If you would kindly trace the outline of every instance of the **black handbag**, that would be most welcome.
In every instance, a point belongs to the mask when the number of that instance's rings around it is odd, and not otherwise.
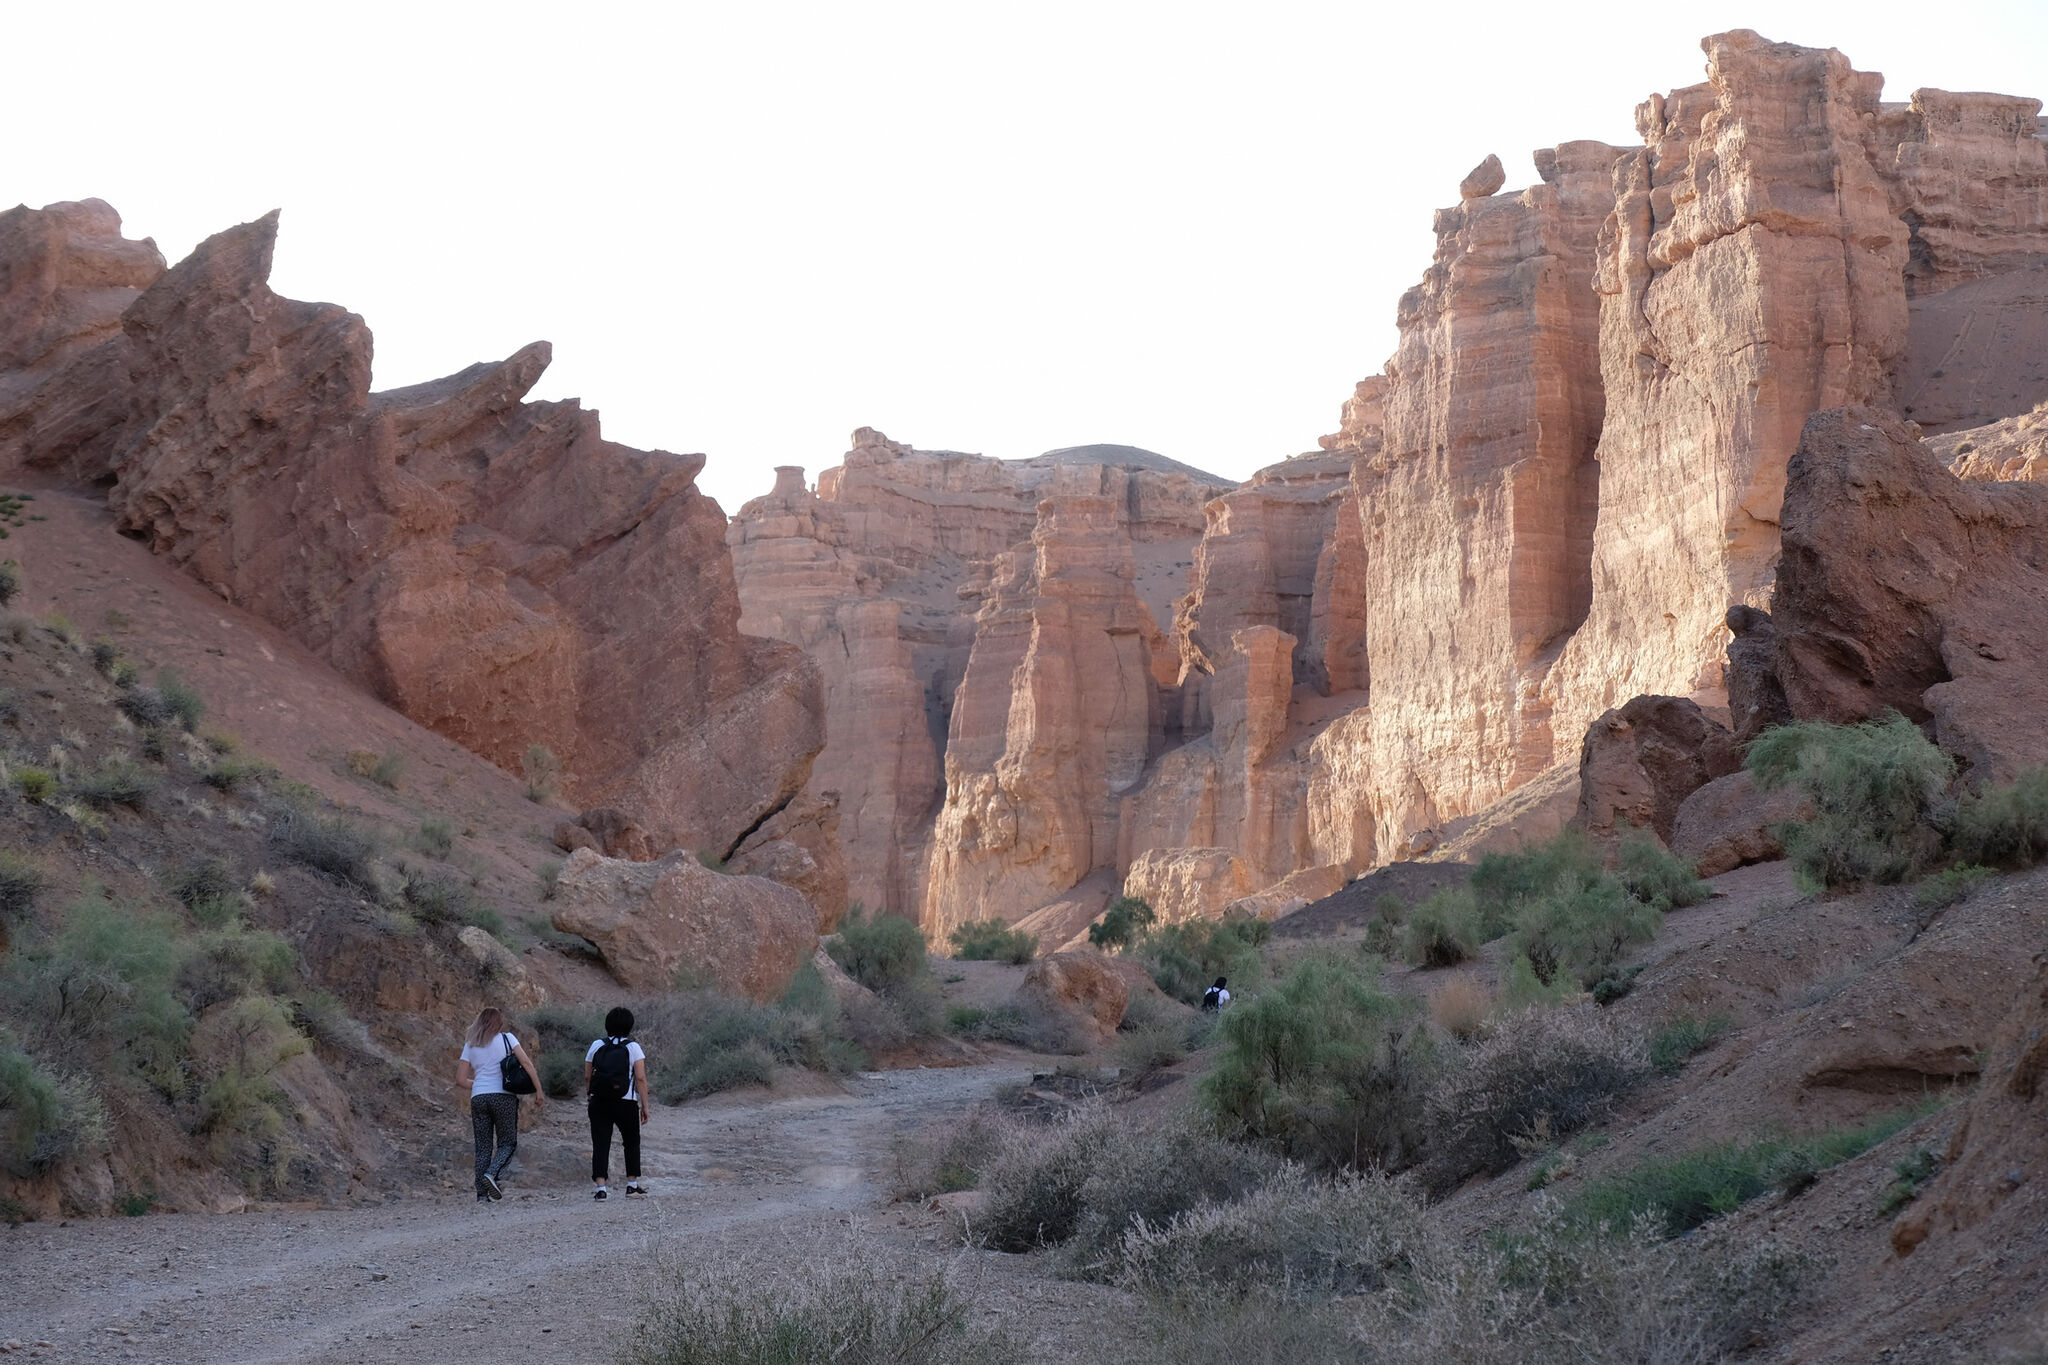
[[[503,1091],[518,1096],[537,1094],[537,1088],[533,1079],[513,1052],[512,1045],[508,1040],[506,1044],[506,1054],[501,1063],[501,1080]],[[501,1039],[509,1038],[508,1034],[501,1034]]]

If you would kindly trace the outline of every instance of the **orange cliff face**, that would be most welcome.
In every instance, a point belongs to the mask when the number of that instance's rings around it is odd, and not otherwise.
[[[1707,79],[1640,107],[1641,147],[1574,142],[1536,153],[1537,184],[1517,192],[1491,158],[1465,179],[1457,205],[1438,213],[1436,261],[1399,305],[1400,344],[1384,375],[1361,382],[1320,454],[1286,462],[1208,501],[1169,617],[1147,589],[1139,519],[1120,513],[1117,528],[1139,559],[1137,593],[1171,642],[1107,673],[1130,681],[1110,714],[1032,653],[1076,629],[1114,633],[1043,588],[1045,564],[1061,569],[1063,530],[969,507],[986,494],[947,456],[912,480],[924,491],[847,493],[908,455],[874,436],[808,492],[777,490],[834,530],[779,519],[775,556],[816,556],[801,540],[831,545],[837,586],[818,584],[807,627],[763,629],[849,663],[866,680],[883,736],[849,735],[838,783],[888,786],[888,831],[848,835],[849,860],[871,862],[890,906],[918,904],[934,930],[983,915],[1022,921],[1060,939],[1119,888],[1154,894],[1168,914],[1285,911],[1288,893],[1433,848],[1446,832],[1522,801],[1533,830],[1572,812],[1583,736],[1601,714],[1642,693],[1694,697],[1718,715],[1731,605],[1770,605],[1787,468],[1810,414],[1849,403],[1879,403],[1955,433],[1945,452],[1964,467],[1972,432],[2048,400],[2048,371],[2028,360],[2048,338],[2048,152],[2034,99],[1923,90],[1894,105],[1839,52],[1780,44],[1740,30],[1706,39]],[[981,605],[974,619],[885,585],[917,574],[945,526],[971,522],[978,540],[946,543],[958,560],[942,587]],[[1064,757],[1084,745],[1123,755],[1111,737],[1141,703],[1162,717],[1141,774]],[[743,600],[768,601],[765,506],[734,533]],[[2024,422],[1985,434],[1976,477],[2025,477]]]
[[[721,511],[694,486],[703,456],[637,451],[602,439],[596,415],[575,404],[522,402],[549,362],[545,342],[431,384],[372,394],[368,326],[340,307],[283,299],[267,286],[278,215],[220,232],[168,271],[150,244],[125,241],[113,210],[94,202],[0,213],[0,249],[11,285],[0,353],[0,467],[27,467],[105,486],[119,524],[226,599],[273,623],[404,713],[508,769],[541,744],[562,760],[570,796],[629,809],[661,844],[729,854],[801,791],[823,734],[818,669],[796,648],[742,636]]]

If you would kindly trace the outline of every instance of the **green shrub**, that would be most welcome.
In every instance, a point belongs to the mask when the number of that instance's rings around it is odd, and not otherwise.
[[[1866,882],[1889,883],[1908,878],[1936,860],[1941,842],[1934,817],[1954,773],[1954,761],[1931,743],[1916,726],[1895,711],[1857,726],[1802,722],[1766,730],[1749,746],[1747,766],[1760,788],[1769,792],[1794,784],[1811,798],[1816,812],[1810,820],[1788,823],[1779,833],[1800,877],[1813,886],[1842,886]]]
[[[1675,1156],[1645,1159],[1627,1172],[1592,1183],[1566,1204],[1566,1215],[1575,1226],[1623,1231],[1646,1218],[1666,1236],[1678,1236],[1777,1188],[1794,1194],[1810,1185],[1817,1173],[1869,1151],[1930,1111],[1928,1105],[1917,1105],[1848,1129],[1832,1130],[1796,1138],[1771,1137],[1748,1143],[1720,1142]]]
[[[1156,923],[1156,913],[1147,901],[1141,897],[1119,895],[1109,906],[1100,920],[1089,926],[1088,936],[1090,944],[1106,951],[1116,951],[1129,947],[1141,933]]]
[[[1477,897],[1468,889],[1447,888],[1437,891],[1410,912],[1400,934],[1401,957],[1411,965],[1426,968],[1441,968],[1455,965],[1470,958],[1485,939],[1479,921]]]
[[[48,885],[46,874],[39,862],[9,850],[0,850],[0,931],[27,918],[34,908],[37,900]]]
[[[1529,909],[1540,902],[1581,891],[1608,880],[1600,851],[1580,832],[1568,829],[1549,841],[1512,853],[1495,852],[1484,854],[1470,876],[1469,884],[1476,901],[1475,930],[1482,942],[1499,937],[1525,918]]]
[[[32,1176],[68,1154],[104,1147],[109,1132],[105,1106],[87,1077],[57,1075],[23,1051],[11,1037],[0,1031],[0,1167],[22,1177]]]
[[[1251,918],[1216,921],[1193,921],[1153,927],[1139,937],[1129,954],[1142,963],[1165,994],[1186,1004],[1198,1005],[1205,991],[1218,976],[1228,978],[1237,997],[1257,988],[1266,976],[1262,949],[1271,937],[1272,923]]]
[[[198,775],[204,783],[224,793],[233,794],[253,784],[274,780],[278,775],[278,770],[272,765],[260,759],[221,756]]]
[[[1904,1159],[1893,1164],[1894,1180],[1887,1188],[1880,1202],[1879,1213],[1887,1217],[1891,1216],[1906,1204],[1917,1198],[1920,1188],[1937,1173],[1941,1165],[1941,1159],[1934,1151],[1926,1147],[1918,1147]]]
[[[1649,1063],[1664,1075],[1676,1075],[1691,1056],[1713,1045],[1731,1029],[1733,1023],[1725,1014],[1701,1018],[1687,1014],[1675,1016],[1657,1027],[1650,1036],[1647,1052]]]
[[[173,984],[180,999],[195,1016],[214,1006],[250,994],[267,994],[288,991],[295,982],[299,960],[297,951],[278,935],[231,922],[201,933],[184,946]]]
[[[558,891],[559,879],[563,864],[561,859],[547,859],[538,867],[537,876],[541,897],[544,901],[554,899]]]
[[[1294,1296],[1343,1294],[1382,1289],[1405,1278],[1425,1237],[1424,1214],[1417,1201],[1383,1176],[1346,1174],[1331,1182],[1310,1181],[1297,1167],[1275,1171],[1242,1197],[1190,1201],[1168,1219],[1140,1215],[1126,1221],[1103,1276],[1135,1289],[1216,1294],[1262,1290]]]
[[[1077,1193],[1081,1210],[1063,1247],[1063,1260],[1072,1271],[1089,1278],[1114,1280],[1122,1278],[1126,1236],[1133,1226],[1164,1228],[1205,1205],[1233,1203],[1270,1182],[1280,1173],[1281,1163],[1269,1154],[1174,1122],[1154,1130],[1112,1122]]]
[[[157,730],[168,726],[174,720],[174,711],[159,688],[132,686],[122,692],[116,703],[118,709],[138,726],[148,730]]]
[[[405,873],[400,896],[406,909],[420,923],[431,925],[456,925],[481,927],[494,935],[502,934],[504,927],[503,917],[460,878],[411,867]]]
[[[293,860],[375,896],[378,890],[374,865],[381,846],[373,834],[341,816],[327,817],[297,806],[285,806],[272,818],[271,836]]]
[[[1549,983],[1565,975],[1587,985],[1609,975],[1631,949],[1654,940],[1662,921],[1661,911],[1632,897],[1617,879],[1601,874],[1576,885],[1563,880],[1549,893],[1524,904],[1509,939],[1509,951],[1528,960],[1538,978]]]
[[[856,907],[843,919],[837,936],[827,943],[828,953],[856,982],[880,994],[897,994],[931,977],[925,937],[913,919],[887,914],[865,915]]]
[[[121,660],[116,662],[109,677],[116,687],[126,690],[134,687],[139,681],[141,674],[139,666],[128,660]]]
[[[183,1084],[182,1065],[193,1019],[171,988],[183,954],[174,926],[165,918],[91,893],[66,907],[59,929],[47,939],[11,953],[0,976],[0,997],[15,1001],[32,1032],[30,1047],[41,1054],[70,1056],[81,1049],[96,1056],[115,1059],[167,1093],[175,1093]]]
[[[1712,888],[1696,876],[1696,869],[1669,851],[1649,831],[1634,831],[1621,838],[1617,852],[1619,879],[1631,897],[1660,911],[1697,905],[1712,897]]]
[[[24,798],[33,804],[47,804],[57,794],[59,787],[58,779],[50,770],[41,767],[25,765],[13,769],[14,785]]]
[[[455,834],[452,826],[448,821],[440,819],[429,819],[422,822],[415,831],[414,844],[419,850],[437,858],[446,859],[453,851]]]
[[[1526,1149],[1573,1134],[1605,1117],[1614,1101],[1643,1080],[1647,1070],[1642,1041],[1590,1007],[1566,1010],[1536,1008],[1501,1020],[1488,1038],[1468,1049],[1428,1097],[1425,1113],[1429,1152],[1424,1178],[1432,1190],[1448,1191],[1474,1175],[1496,1175],[1513,1166]]]
[[[156,689],[169,714],[186,732],[194,732],[205,715],[206,707],[198,692],[171,669],[159,669]]]
[[[1028,963],[1037,955],[1037,936],[1027,931],[1011,929],[1000,921],[983,920],[957,926],[949,936],[954,958],[968,960],[994,960],[1016,965]]]
[[[95,808],[105,810],[118,805],[141,811],[158,789],[158,782],[155,776],[128,759],[115,757],[107,760],[92,774],[81,778],[71,784],[71,791],[78,799]]]
[[[838,1032],[827,989],[810,991],[798,987],[784,1003],[764,1004],[707,991],[681,991],[635,1011],[644,1017],[638,1034],[650,1046],[649,1082],[656,1096],[673,1104],[742,1085],[769,1083],[778,1066],[801,1067],[837,1075],[859,1068],[867,1061],[859,1047]]]
[[[1222,1134],[1268,1145],[1282,1154],[1322,1169],[1401,1168],[1413,1162],[1421,1147],[1421,1105],[1440,1063],[1414,1000],[1383,991],[1372,959],[1325,954],[1304,959],[1278,986],[1229,1010],[1218,1024],[1219,1055],[1199,1088],[1202,1100]]]
[[[1073,1015],[1014,1005],[1001,1005],[992,1007],[952,1006],[945,1011],[945,1031],[968,1041],[1006,1043],[1043,1054],[1078,1055],[1091,1051],[1094,1043],[1091,1031]]]
[[[20,591],[22,580],[20,567],[15,560],[0,561],[0,608],[10,604]]]
[[[1017,1365],[1024,1357],[1006,1337],[973,1322],[969,1304],[936,1268],[898,1280],[886,1277],[874,1252],[853,1245],[793,1268],[787,1263],[707,1262],[697,1257],[668,1257],[657,1271],[654,1288],[619,1358],[627,1365],[810,1365],[814,1362],[847,1362],[852,1365]]]
[[[94,640],[90,648],[90,657],[96,671],[106,677],[111,678],[119,656],[118,648],[110,641],[102,638]]]
[[[115,1201],[115,1207],[122,1215],[130,1217],[141,1217],[147,1215],[155,1204],[156,1194],[150,1190],[132,1191],[118,1197]]]
[[[1571,977],[1557,973],[1549,983],[1540,978],[1526,955],[1517,955],[1510,960],[1506,981],[1500,994],[1498,1008],[1504,1013],[1515,1013],[1533,1008],[1558,1006],[1570,1003],[1579,997]]]
[[[1964,798],[1958,811],[1951,842],[1954,851],[1963,861],[2014,869],[2027,867],[2048,859],[2048,768],[2036,768],[2020,775],[2013,783],[1989,788]]]
[[[54,637],[68,646],[77,643],[77,629],[66,614],[59,610],[52,610],[42,621],[43,628]]]
[[[1916,891],[1915,900],[1918,905],[1927,909],[1943,909],[1963,901],[1980,883],[1997,874],[1994,868],[1976,865],[1958,865],[1945,869],[1926,878]]]
[[[988,1198],[975,1230],[989,1247],[1018,1253],[1063,1242],[1074,1235],[1088,1209],[1081,1194],[1104,1150],[1124,1133],[1103,1111],[1088,1110],[1048,1127],[1019,1133],[983,1171],[980,1187]]]
[[[242,884],[241,874],[232,863],[220,857],[207,857],[192,862],[179,865],[162,878],[164,886],[174,897],[189,909],[204,901],[229,897],[238,892]]]

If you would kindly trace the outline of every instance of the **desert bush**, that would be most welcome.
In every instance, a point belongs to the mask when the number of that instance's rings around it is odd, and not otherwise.
[[[134,686],[122,692],[116,703],[118,709],[138,726],[148,730],[168,726],[174,718],[174,712],[160,690],[152,687]]]
[[[55,774],[46,768],[30,765],[14,767],[12,774],[14,785],[24,799],[34,804],[48,804],[56,795],[59,789],[59,783]]]
[[[178,901],[189,909],[202,902],[233,896],[240,888],[242,879],[234,864],[220,857],[206,857],[176,866],[162,877],[163,885]]]
[[[1989,787],[1963,799],[1957,814],[1951,840],[1952,849],[1966,862],[2016,869],[2033,865],[2048,858],[2048,768],[2036,768],[2022,774],[2012,783]]]
[[[173,670],[166,668],[158,671],[156,691],[168,713],[167,719],[174,719],[186,732],[195,732],[206,711],[206,706],[198,691]]]
[[[1697,905],[1712,897],[1712,888],[1698,878],[1695,868],[1665,848],[1650,832],[1638,830],[1623,836],[1617,850],[1618,879],[1631,897],[1660,911]]]
[[[1145,1072],[1171,1066],[1185,1059],[1193,1049],[1188,1025],[1181,1021],[1161,1020],[1132,1028],[1119,1030],[1110,1049],[1111,1060],[1123,1071]]]
[[[1091,944],[1106,951],[1116,951],[1129,947],[1140,934],[1156,922],[1156,914],[1148,902],[1141,897],[1119,895],[1109,906],[1100,920],[1089,926],[1088,937]]]
[[[771,1263],[710,1262],[692,1253],[668,1252],[658,1256],[653,1288],[619,1358],[628,1365],[812,1365],[813,1361],[900,1365],[1015,1365],[1024,1358],[1004,1336],[972,1323],[969,1301],[936,1268],[896,1280],[886,1277],[873,1250],[847,1245],[793,1266],[784,1258]]]
[[[1484,853],[1468,879],[1476,904],[1475,926],[1482,942],[1497,938],[1523,919],[1530,906],[1563,893],[1583,889],[1607,879],[1601,854],[1582,833],[1568,829],[1548,841],[1513,852]]]
[[[1604,1117],[1614,1100],[1644,1079],[1648,1066],[1640,1038],[1588,1007],[1573,1009],[1533,1009],[1500,1020],[1490,1036],[1468,1050],[1428,1097],[1425,1113],[1430,1151],[1423,1175],[1432,1190],[1449,1190],[1474,1174],[1498,1174],[1514,1164],[1526,1146],[1571,1135]]]
[[[980,1187],[989,1198],[977,1230],[988,1247],[1017,1253],[1063,1242],[1074,1235],[1088,1209],[1081,1193],[1106,1148],[1123,1137],[1123,1130],[1101,1109],[1091,1109],[1044,1128],[1019,1131],[982,1170]]]
[[[405,764],[404,756],[393,751],[380,754],[368,749],[355,749],[348,753],[346,761],[351,774],[392,790],[397,789]]]
[[[501,914],[487,903],[462,879],[421,868],[406,868],[402,882],[401,899],[406,911],[422,924],[478,926],[495,935],[503,934],[504,922]]]
[[[1462,1041],[1472,1041],[1483,1032],[1494,1001],[1478,983],[1466,978],[1445,983],[1429,1000],[1429,1012],[1434,1023]]]
[[[119,657],[119,650],[111,641],[101,638],[93,641],[90,647],[90,658],[95,670],[105,677],[111,678]]]
[[[1794,784],[1810,797],[1816,812],[1810,820],[1788,823],[1779,833],[1800,877],[1812,886],[1841,886],[1864,882],[1893,883],[1913,875],[1938,857],[1940,806],[1954,772],[1954,761],[1931,743],[1912,722],[1894,711],[1855,726],[1804,722],[1768,729],[1751,742],[1746,762],[1759,787],[1770,792]]]
[[[192,1018],[171,987],[183,955],[174,926],[164,917],[90,893],[66,907],[56,932],[9,955],[0,976],[0,996],[18,1005],[31,1050],[44,1055],[70,1055],[79,1050],[130,1069],[168,1094],[179,1091]]]
[[[290,1002],[291,1020],[294,1026],[311,1040],[359,1057],[378,1057],[379,1050],[370,1037],[366,1026],[350,1014],[345,1004],[331,993],[315,989],[306,989],[296,993]]]
[[[0,850],[0,935],[9,927],[26,919],[33,911],[37,900],[49,883],[41,863],[10,850]]]
[[[276,934],[232,923],[201,932],[183,946],[173,985],[178,996],[195,1016],[211,1007],[249,994],[267,994],[287,991],[295,982],[299,956],[290,944]]]
[[[882,994],[899,988],[930,974],[925,937],[914,921],[906,917],[887,914],[868,915],[855,906],[842,921],[837,937],[827,945],[829,954],[857,983]]]
[[[1617,879],[1601,874],[1577,886],[1562,881],[1548,894],[1526,902],[1509,937],[1509,952],[1528,960],[1539,979],[1550,983],[1567,976],[1589,986],[1617,969],[1629,950],[1654,940],[1663,916],[1657,908],[1632,897]]]
[[[22,582],[21,568],[15,560],[0,561],[0,607],[8,606],[19,593]]]
[[[930,1125],[916,1131],[894,1135],[891,1144],[892,1169],[891,1194],[898,1199],[921,1201],[934,1195],[977,1188],[983,1173],[1015,1136],[1016,1124],[989,1105],[979,1105],[960,1118]]]
[[[1028,931],[1011,929],[1000,921],[983,920],[957,926],[949,936],[954,958],[968,960],[995,960],[1019,966],[1030,962],[1037,954],[1037,936]]]
[[[378,894],[374,863],[380,851],[380,841],[369,831],[340,816],[327,817],[301,806],[285,805],[274,814],[270,828],[271,836],[293,860],[372,895]]]
[[[118,805],[141,811],[160,784],[155,776],[128,759],[115,757],[107,760],[93,773],[75,780],[71,785],[72,794],[90,806],[104,811]]]
[[[945,1031],[968,1041],[1006,1043],[1047,1055],[1080,1055],[1093,1049],[1094,1041],[1091,1030],[1071,1012],[1010,1004],[990,1007],[952,1006],[945,1011]],[[876,1044],[860,1038],[864,1045],[874,1049]]]
[[[560,760],[546,745],[532,744],[526,749],[522,758],[522,773],[526,781],[526,795],[531,802],[543,803],[552,798],[560,772]]]
[[[555,899],[558,889],[563,863],[561,859],[549,859],[542,862],[537,871],[537,880],[542,901]]]
[[[1687,1059],[1711,1046],[1730,1031],[1733,1022],[1725,1015],[1715,1015],[1703,1018],[1683,1013],[1665,1021],[1651,1033],[1647,1047],[1647,1057],[1651,1065],[1666,1076],[1678,1074]]]
[[[1455,965],[1471,957],[1489,936],[1481,925],[1476,896],[1465,888],[1445,888],[1432,894],[1410,912],[1400,932],[1401,957],[1411,965],[1427,968],[1440,968]]]
[[[1217,921],[1191,921],[1154,927],[1141,934],[1128,952],[1145,966],[1163,993],[1188,1005],[1198,1005],[1206,989],[1220,976],[1230,978],[1234,994],[1241,997],[1264,981],[1266,973],[1262,949],[1271,937],[1272,924],[1254,918]]]
[[[1906,1204],[1917,1198],[1921,1187],[1938,1172],[1942,1163],[1941,1158],[1934,1150],[1923,1146],[1915,1148],[1907,1157],[1894,1163],[1892,1168],[1894,1179],[1880,1199],[1879,1215],[1889,1217]]]
[[[224,793],[236,793],[253,784],[274,780],[279,774],[274,766],[260,759],[222,756],[217,758],[198,776],[208,785]]]
[[[41,620],[43,629],[67,646],[75,645],[78,637],[76,626],[65,613],[59,610],[53,610]]]
[[[454,829],[448,821],[440,819],[429,819],[421,822],[415,833],[413,842],[416,848],[432,856],[445,859],[452,853],[454,845]]]
[[[1528,957],[1519,954],[1510,960],[1507,975],[1498,1003],[1499,1011],[1506,1013],[1517,1013],[1535,1007],[1551,1007],[1570,1003],[1580,997],[1576,984],[1568,975],[1560,974],[1547,983],[1538,976]]]
[[[526,1016],[535,1036],[532,1054],[541,1073],[536,1080],[546,1094],[561,1100],[581,1095],[583,1062],[590,1043],[604,1034],[604,1007],[552,1001],[539,1007]]]
[[[1436,1049],[1416,1017],[1415,1001],[1382,990],[1375,961],[1326,953],[1305,959],[1277,986],[1227,1012],[1218,1025],[1219,1056],[1199,1088],[1203,1103],[1222,1134],[1265,1144],[1285,1156],[1324,1169],[1400,1168],[1413,1162],[1423,1141],[1419,1113],[1439,1066]]]
[[[1134,1289],[1237,1292],[1258,1289],[1293,1297],[1379,1290],[1408,1273],[1427,1236],[1419,1201],[1384,1176],[1347,1174],[1329,1182],[1313,1181],[1297,1166],[1267,1172],[1262,1180],[1240,1194],[1188,1203],[1168,1218],[1154,1218],[1137,1211],[1124,1224],[1104,1276]]]
[[[1862,1125],[1791,1138],[1769,1137],[1746,1143],[1731,1141],[1711,1144],[1676,1156],[1647,1158],[1626,1172],[1591,1183],[1567,1203],[1564,1214],[1575,1227],[1625,1231],[1644,1220],[1667,1236],[1677,1237],[1775,1189],[1794,1195],[1809,1186],[1818,1173],[1869,1151],[1930,1111],[1924,1103],[1878,1117]]]
[[[108,1116],[96,1088],[86,1076],[57,1074],[29,1055],[5,1032],[0,1032],[0,1167],[20,1177],[29,1177],[66,1155],[103,1148],[108,1136]]]
[[[1079,1213],[1061,1249],[1061,1262],[1068,1271],[1090,1279],[1115,1280],[1123,1278],[1127,1236],[1132,1228],[1165,1228],[1206,1205],[1234,1203],[1271,1182],[1282,1172],[1282,1162],[1266,1152],[1222,1139],[1179,1121],[1148,1129],[1112,1120],[1078,1191]]]
[[[1980,884],[1997,873],[1994,868],[1978,865],[1955,865],[1923,879],[1915,894],[1916,904],[1925,909],[1945,909],[1962,901]]]
[[[763,1004],[706,990],[681,991],[635,1008],[642,1017],[639,1034],[650,1048],[649,1080],[656,1097],[675,1103],[747,1084],[768,1084],[779,1066],[800,1067],[838,1075],[861,1067],[867,1060],[859,1047],[839,1032],[829,993],[821,985],[814,991],[797,984],[790,997],[774,1004]]]

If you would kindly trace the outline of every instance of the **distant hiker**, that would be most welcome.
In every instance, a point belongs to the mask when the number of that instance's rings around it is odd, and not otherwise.
[[[460,1053],[455,1083],[470,1087],[476,1194],[479,1203],[503,1198],[499,1179],[516,1152],[520,1094],[533,1094],[538,1107],[546,1103],[534,1082],[539,1071],[518,1041],[505,1027],[501,1010],[489,1006],[478,1013]]]
[[[650,1118],[644,1048],[630,1037],[635,1021],[631,1010],[617,1006],[607,1013],[604,1024],[607,1035],[592,1042],[587,1052],[584,1074],[592,1139],[592,1175],[595,1200],[608,1200],[609,1153],[614,1126],[619,1131],[624,1151],[627,1197],[639,1197],[647,1194],[640,1181],[640,1127]]]
[[[1200,1009],[1209,1012],[1219,1011],[1230,1003],[1231,995],[1227,988],[1226,978],[1219,976],[1213,985],[1205,991]]]

